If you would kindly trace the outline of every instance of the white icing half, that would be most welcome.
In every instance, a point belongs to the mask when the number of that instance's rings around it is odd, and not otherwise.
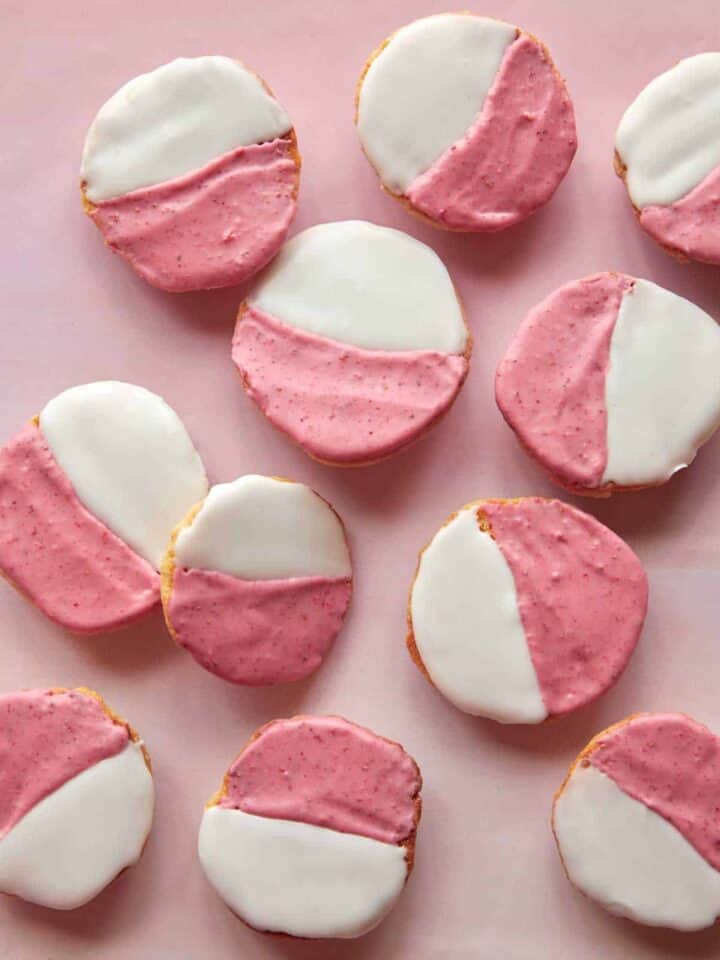
[[[560,853],[570,880],[583,892],[613,913],[649,925],[694,930],[711,925],[720,913],[720,875],[694,848],[670,822],[624,792],[607,776],[592,765],[576,767],[554,806],[553,824]]]
[[[180,58],[127,82],[102,106],[88,132],[82,157],[81,174],[88,199],[97,203],[123,195],[140,188],[159,184],[201,168],[214,159],[238,147],[271,140],[288,132],[292,125],[289,117],[257,76],[237,61],[223,56],[204,56],[195,58]]]
[[[214,806],[205,810],[199,833],[199,856],[207,878],[232,911],[258,930],[280,932],[307,938],[352,938],[367,932],[379,923],[389,911],[403,888],[407,871],[404,847],[300,822],[256,816],[239,810]]]
[[[397,31],[370,64],[359,91],[357,125],[362,146],[385,186],[400,195],[451,146],[463,137],[480,111],[507,49],[517,35],[517,28],[501,21],[459,13],[432,16],[415,21]]]
[[[489,717],[503,723],[539,723],[547,717],[548,712],[544,704],[519,614],[517,594],[512,573],[495,540],[479,528],[475,508],[466,508],[440,530],[422,554],[411,597],[411,616],[415,642],[423,662],[435,686],[456,706],[467,713]]]
[[[720,423],[720,329],[711,317],[694,304],[648,281],[636,280],[633,288],[624,294],[612,336],[606,381],[607,437],[608,458],[602,481],[628,486],[662,482],[675,472],[691,463],[700,445]]]
[[[73,909],[91,900],[125,868],[139,861],[152,822],[154,801],[153,781],[139,744],[130,742],[123,751],[84,770],[37,803],[0,841],[0,890],[38,904],[58,909]]]
[[[701,54],[682,60],[670,70],[653,79],[624,113],[616,134],[616,148],[627,168],[627,188],[634,205],[640,208],[653,204],[667,205],[676,202],[692,190],[720,164],[720,51]]]
[[[105,381],[74,387],[60,394],[47,404],[40,415],[40,428],[56,461],[66,474],[84,506],[158,570],[167,547],[171,532],[193,505],[207,494],[207,480],[202,462],[181,420],[162,398],[141,387],[115,381]]]
[[[460,305],[447,269],[432,249],[403,232],[362,221],[341,221],[318,225],[302,232],[287,243],[249,297],[249,302],[287,324],[318,335],[366,349],[389,350],[433,350],[449,353],[463,353],[466,347],[467,333]]]
[[[341,522],[327,503],[306,485],[258,475],[246,475],[233,482],[213,486],[191,525],[183,528],[177,537],[175,551],[176,563],[183,567],[214,570],[245,579],[276,579],[307,576],[343,577],[351,575],[350,555]]]

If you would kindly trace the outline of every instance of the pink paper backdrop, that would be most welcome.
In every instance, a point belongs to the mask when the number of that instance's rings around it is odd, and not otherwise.
[[[417,552],[452,509],[475,497],[558,493],[520,451],[494,406],[491,375],[524,311],[559,284],[597,270],[616,269],[658,281],[720,316],[720,271],[709,267],[676,264],[639,231],[612,167],[613,132],[623,109],[645,82],[680,57],[720,46],[717,0],[492,1],[479,11],[517,22],[548,43],[575,99],[580,145],[572,170],[550,205],[521,227],[490,238],[442,234],[416,221],[382,193],[357,144],[351,119],[354,84],[367,53],[402,22],[446,7],[430,0],[262,0],[44,0],[3,0],[0,30],[3,59],[0,83],[2,221],[2,318],[0,440],[8,437],[58,390],[100,377],[132,380],[162,394],[184,418],[215,481],[252,471],[281,474],[308,482],[336,505],[351,532],[358,588],[350,619],[326,665],[310,680],[278,689],[236,690],[202,671],[169,641],[159,614],[133,629],[94,639],[78,639],[53,626],[9,589],[0,584],[0,687],[86,684],[96,688],[143,733],[151,750],[157,781],[157,821],[142,862],[87,907],[65,915],[0,897],[0,958],[16,960],[167,960],[363,958],[559,960],[719,956],[718,930],[688,936],[648,930],[612,918],[574,892],[561,872],[548,824],[551,799],[572,757],[594,732],[634,710],[687,710],[720,731],[720,559],[719,438],[709,444],[691,470],[660,490],[584,506],[629,540],[650,569],[651,609],[640,647],[616,690],[580,715],[535,729],[506,728],[459,714],[434,692],[412,665],[404,649],[404,609]],[[376,467],[344,472],[315,464],[273,431],[243,395],[228,353],[239,290],[172,296],[153,291],[110,254],[80,208],[76,177],[84,133],[98,106],[126,79],[179,55],[238,54],[265,76],[295,119],[304,162],[298,230],[320,221],[356,217],[402,228],[433,246],[444,258],[464,299],[476,342],[470,377],[449,418],[409,452]],[[262,937],[239,924],[208,887],[195,858],[196,833],[203,803],[250,732],[266,719],[296,712],[338,712],[403,742],[423,767],[425,805],[414,876],[392,916],[362,941],[318,944]]]

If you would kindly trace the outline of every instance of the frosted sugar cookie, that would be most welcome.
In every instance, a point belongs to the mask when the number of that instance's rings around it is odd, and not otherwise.
[[[154,286],[174,292],[220,287],[241,283],[266,264],[282,246],[295,211],[301,163],[291,120],[264,82],[240,62],[223,56],[204,56],[177,59],[126,83],[101,108],[87,133],[81,167],[81,186],[85,209],[102,233],[109,247],[126,259],[137,273]]]

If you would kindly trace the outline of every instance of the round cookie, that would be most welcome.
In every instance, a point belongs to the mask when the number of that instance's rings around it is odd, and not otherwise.
[[[524,220],[550,199],[569,169],[577,144],[573,107],[563,79],[557,71],[546,47],[521,29],[501,21],[466,13],[450,13],[426,17],[403,27],[388,38],[368,59],[357,87],[355,119],[362,147],[386,191],[433,225],[450,230],[488,232],[504,229]]]
[[[704,726],[685,715],[670,713],[635,714],[597,735],[579,755],[555,797],[552,824],[557,846],[569,880],[589,897],[614,914],[645,924],[689,931],[711,926],[720,914],[720,819],[717,800],[720,789],[720,739]]]
[[[69,910],[83,905],[100,893],[119,873],[139,860],[151,827],[155,799],[149,755],[134,729],[112,712],[97,693],[83,688],[71,690],[55,689],[21,691],[0,695],[0,890],[46,907]]]
[[[170,635],[207,670],[231,682],[256,686],[301,679],[319,666],[341,628],[352,594],[352,568],[342,522],[327,502],[302,483],[249,474],[233,482],[213,486],[204,501],[192,509],[174,533],[163,564],[162,600]]]
[[[299,182],[300,160],[291,119],[262,80],[238,61],[220,55],[177,59],[126,83],[101,108],[87,133],[81,165],[81,188],[85,209],[102,233],[109,247],[128,261],[135,271],[152,285],[171,292],[216,288],[241,283],[265,265],[280,249],[294,215]]]
[[[478,500],[452,515],[420,555],[408,609],[408,648],[413,659],[433,685],[460,710],[504,723],[536,723],[567,713],[596,699],[617,681],[635,648],[646,614],[648,589],[646,575],[638,558],[620,538],[594,518],[557,500],[532,497],[512,500]]]
[[[368,932],[384,918],[400,895],[413,865],[416,832],[421,810],[421,778],[417,765],[400,746],[342,718],[301,716],[271,722],[258,730],[228,770],[221,787],[206,806],[199,832],[199,858],[209,881],[234,914],[256,930],[309,938],[353,938]]]
[[[687,300],[648,281],[614,273],[600,273],[563,286],[529,312],[496,370],[496,401],[504,417],[528,452],[564,487],[574,493],[601,497],[619,490],[659,485],[692,462],[698,450],[720,424],[720,329],[710,316]]]
[[[683,260],[688,258],[720,265],[720,52],[706,52],[683,60],[650,82],[627,109],[618,127],[615,143],[615,170],[624,181],[640,225],[667,251]]]
[[[78,633],[92,633],[120,627],[147,612],[160,601],[159,570],[172,530],[194,503],[206,496],[207,482],[203,465],[179,417],[160,397],[141,387],[109,380],[73,387],[54,397],[28,425],[0,449],[0,573],[54,621]]]
[[[316,459],[336,465],[351,466],[377,461],[389,456],[416,440],[449,409],[467,375],[471,340],[454,287],[444,264],[430,248],[403,232],[360,221],[344,221],[318,225],[295,236],[285,247],[240,308],[231,352],[247,392],[271,422]]]

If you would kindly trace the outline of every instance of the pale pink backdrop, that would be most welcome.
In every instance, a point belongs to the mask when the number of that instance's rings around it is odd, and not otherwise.
[[[162,394],[183,417],[205,458],[212,480],[228,480],[248,470],[279,474],[308,482],[335,504],[350,530],[356,567],[356,597],[346,628],[325,665],[309,681],[265,691],[234,688],[205,673],[168,640],[159,613],[132,630],[81,640],[52,625],[5,586],[0,586],[0,688],[90,684],[136,725],[150,745],[157,782],[157,821],[142,861],[84,909],[62,914],[0,896],[1,960],[254,960],[258,958],[384,960],[566,960],[719,956],[720,931],[688,935],[648,930],[612,918],[574,892],[562,873],[548,828],[551,799],[571,759],[594,732],[634,710],[687,710],[720,731],[720,438],[710,443],[692,468],[663,489],[584,506],[630,541],[651,572],[651,608],[641,645],[615,691],[574,718],[535,728],[507,728],[459,714],[428,685],[411,663],[404,648],[404,608],[417,552],[452,509],[475,497],[558,493],[520,450],[493,405],[493,368],[526,310],[560,283],[594,271],[616,269],[658,281],[720,316],[720,270],[673,262],[639,231],[612,165],[613,131],[625,105],[651,77],[685,55],[720,47],[717,0],[492,1],[475,10],[517,22],[547,42],[575,100],[580,147],[569,175],[550,205],[523,226],[492,237],[445,235],[419,223],[381,193],[356,141],[352,121],[353,91],[365,57],[389,32],[409,19],[446,8],[428,0],[191,0],[3,0],[0,27],[2,306],[0,441],[10,436],[55,393],[73,384],[106,377],[131,380]],[[403,456],[374,467],[345,472],[314,464],[274,431],[244,396],[228,355],[239,290],[171,296],[150,289],[108,251],[80,208],[77,181],[83,135],[98,106],[124,81],[177,55],[239,55],[266,78],[294,117],[303,158],[301,205],[294,231],[324,220],[358,217],[401,228],[432,245],[444,258],[464,300],[476,343],[470,376],[453,410],[439,427]],[[425,803],[414,874],[393,915],[374,932],[356,943],[306,943],[259,936],[234,919],[207,885],[196,861],[195,839],[202,806],[245,739],[261,722],[297,712],[338,712],[403,742],[422,765]]]

